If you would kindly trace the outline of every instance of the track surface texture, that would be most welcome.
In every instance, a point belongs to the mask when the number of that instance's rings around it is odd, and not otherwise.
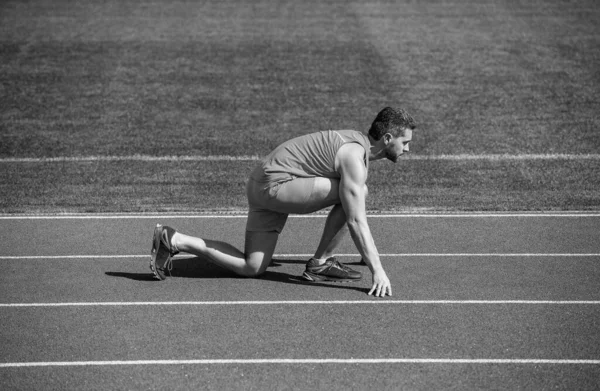
[[[152,228],[157,221],[191,234],[225,240],[241,247],[245,222],[244,216],[145,216],[7,217],[0,219],[0,238],[7,246],[2,257],[0,319],[0,384],[6,389],[365,389],[597,389],[600,372],[600,240],[600,214],[556,214],[375,215],[368,217],[395,296],[377,300],[367,295],[371,277],[349,239],[340,246],[340,259],[364,273],[362,282],[343,284],[309,284],[299,279],[325,221],[324,216],[291,217],[278,245],[275,262],[260,279],[239,278],[205,260],[183,254],[175,258],[172,276],[165,281],[154,280],[147,266]]]

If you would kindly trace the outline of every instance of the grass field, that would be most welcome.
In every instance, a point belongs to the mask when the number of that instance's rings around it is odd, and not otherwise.
[[[263,155],[285,139],[312,131],[336,128],[366,129],[379,109],[388,105],[405,107],[415,115],[419,126],[412,149],[414,157],[467,154],[479,159],[411,159],[397,165],[373,163],[370,178],[370,210],[597,210],[600,206],[600,69],[600,9],[595,1],[384,1],[161,1],[37,1],[2,1],[0,7],[0,212],[118,212],[233,210],[245,208],[244,182],[255,161],[94,161],[24,162],[9,160],[28,157],[161,156]],[[492,154],[519,156],[542,153],[546,159],[489,159]],[[576,155],[570,159],[556,158],[555,153]],[[595,158],[578,158],[591,153]]]

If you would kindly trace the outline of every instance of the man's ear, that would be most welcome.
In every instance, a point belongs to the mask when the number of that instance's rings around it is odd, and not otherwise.
[[[386,145],[390,143],[393,139],[393,135],[390,133],[385,133],[383,137],[384,141],[384,145]]]

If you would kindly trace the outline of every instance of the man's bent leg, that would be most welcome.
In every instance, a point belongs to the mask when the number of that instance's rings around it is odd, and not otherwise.
[[[309,260],[302,276],[305,279],[312,282],[319,281],[359,281],[362,277],[362,273],[352,269],[336,260],[333,256],[336,249],[339,245],[347,231],[346,216],[345,212],[341,204],[336,204],[332,209],[328,215],[320,242],[314,257]]]
[[[261,232],[256,232],[246,231],[245,253],[243,253],[232,245],[224,242],[199,238],[186,235],[176,232],[172,239],[174,245],[180,252],[184,252],[199,256],[207,257],[215,263],[234,272],[239,275],[253,277],[263,273],[269,265],[276,246],[279,235],[277,231]]]
[[[334,178],[315,177],[311,178],[297,178],[281,185],[274,200],[278,209],[290,213],[311,213],[325,208],[333,205],[333,207],[328,216],[319,245],[315,254],[315,258],[324,262],[325,258],[331,257],[347,231],[346,224],[346,215],[341,204],[339,196],[339,180]]]
[[[337,204],[330,211],[325,224],[320,242],[315,253],[314,258],[319,259],[325,259],[334,255],[334,251],[339,245],[348,231],[346,223],[346,214],[341,204]]]

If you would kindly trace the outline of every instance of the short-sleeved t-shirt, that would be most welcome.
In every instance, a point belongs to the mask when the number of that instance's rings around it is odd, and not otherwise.
[[[340,174],[335,169],[335,158],[338,151],[341,146],[348,143],[357,143],[363,146],[365,150],[365,165],[368,169],[368,154],[370,147],[370,142],[368,136],[360,132],[352,130],[331,130],[307,134],[294,138],[285,142],[272,151],[251,174],[251,179],[263,183],[278,183],[287,181],[296,177],[316,177],[339,178]]]

